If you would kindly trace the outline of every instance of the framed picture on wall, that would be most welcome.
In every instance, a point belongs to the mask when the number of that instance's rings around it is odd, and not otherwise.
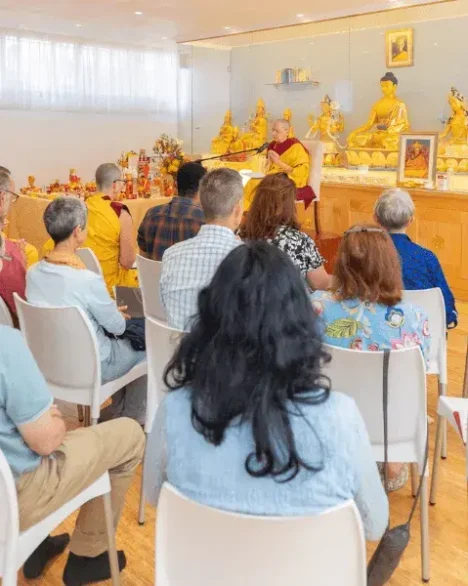
[[[414,29],[410,28],[406,29],[389,31],[386,32],[386,62],[387,68],[393,68],[413,66],[414,47],[413,42]]]
[[[435,184],[437,168],[438,132],[413,132],[400,134],[400,145],[399,162],[397,172],[397,185],[403,185],[409,182],[424,184],[431,182]]]

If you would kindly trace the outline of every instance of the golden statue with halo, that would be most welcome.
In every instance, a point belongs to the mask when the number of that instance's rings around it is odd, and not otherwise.
[[[375,167],[397,167],[400,134],[409,129],[410,125],[406,104],[396,96],[398,81],[394,73],[388,72],[379,80],[383,97],[373,105],[367,123],[353,131],[348,138],[348,146],[347,155],[349,164],[353,165],[360,164]],[[364,151],[359,149],[368,149]]]
[[[294,138],[295,134],[294,129],[292,125],[292,116],[293,118],[292,112],[290,108],[286,108],[283,114],[283,119],[287,121],[290,125],[290,129],[289,131],[288,138]]]
[[[438,171],[443,171],[450,170],[456,172],[468,173],[468,111],[464,96],[456,88],[452,87],[448,96],[448,102],[451,109],[451,115],[446,123],[444,131],[439,134],[439,146],[437,166]]]
[[[240,136],[240,140],[241,140],[245,149],[253,149],[258,148],[266,142],[268,131],[268,124],[264,100],[260,98],[257,103],[255,115],[250,123],[249,132],[246,133]]]
[[[340,133],[343,132],[345,125],[344,117],[339,103],[331,100],[330,96],[326,95],[321,102],[321,113],[316,119],[312,113],[308,116],[309,130],[305,139],[313,139],[318,135],[320,140],[324,145],[324,159],[323,164],[326,166],[332,166],[340,164],[339,147],[343,148],[339,142]]]
[[[232,114],[231,110],[228,110],[225,115],[223,124],[220,129],[219,135],[212,140],[212,144],[211,153],[221,155],[228,152],[232,143],[234,135],[234,127],[232,123]]]

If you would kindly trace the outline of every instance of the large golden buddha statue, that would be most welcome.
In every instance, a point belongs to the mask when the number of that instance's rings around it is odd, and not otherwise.
[[[292,112],[290,108],[286,108],[283,114],[283,119],[287,121],[290,125],[290,129],[289,131],[288,138],[294,138],[295,134],[294,129],[292,125],[292,116],[293,118]]]
[[[389,151],[397,151],[399,147],[399,139],[400,133],[408,129],[410,125],[408,117],[406,104],[396,96],[398,81],[393,73],[388,72],[380,80],[381,89],[383,96],[380,100],[373,105],[368,121],[361,127],[352,132],[348,138],[348,147],[353,148],[368,148],[381,149]]]
[[[250,131],[240,136],[245,149],[254,149],[263,145],[267,141],[268,127],[265,104],[263,100],[259,99],[257,103],[255,116],[250,124]]]
[[[234,128],[232,124],[232,115],[231,110],[228,110],[225,115],[223,124],[220,129],[219,135],[212,140],[212,145],[211,152],[215,154],[224,154],[228,152],[233,139],[234,132]]]

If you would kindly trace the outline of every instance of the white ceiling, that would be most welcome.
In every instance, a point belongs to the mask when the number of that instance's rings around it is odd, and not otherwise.
[[[148,45],[153,46],[167,43],[210,38],[238,32],[244,32],[369,12],[376,12],[397,7],[442,2],[446,0],[292,0],[250,0],[245,3],[237,0],[0,0],[0,27],[85,38],[95,42]],[[141,16],[134,15],[136,11],[144,12]]]

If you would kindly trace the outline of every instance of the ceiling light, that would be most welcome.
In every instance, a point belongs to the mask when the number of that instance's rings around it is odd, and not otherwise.
[[[82,27],[82,24],[77,23],[75,26],[78,28]]]
[[[303,18],[304,16],[304,14],[300,13],[295,15],[297,16],[295,17],[299,18]]]
[[[135,11],[135,15],[140,16],[144,15],[143,14],[143,12],[139,11]]]
[[[165,40],[169,39],[167,38],[169,37],[164,36],[160,39]]]
[[[224,30],[228,31],[232,29],[231,28],[230,26],[226,26],[225,25]]]

